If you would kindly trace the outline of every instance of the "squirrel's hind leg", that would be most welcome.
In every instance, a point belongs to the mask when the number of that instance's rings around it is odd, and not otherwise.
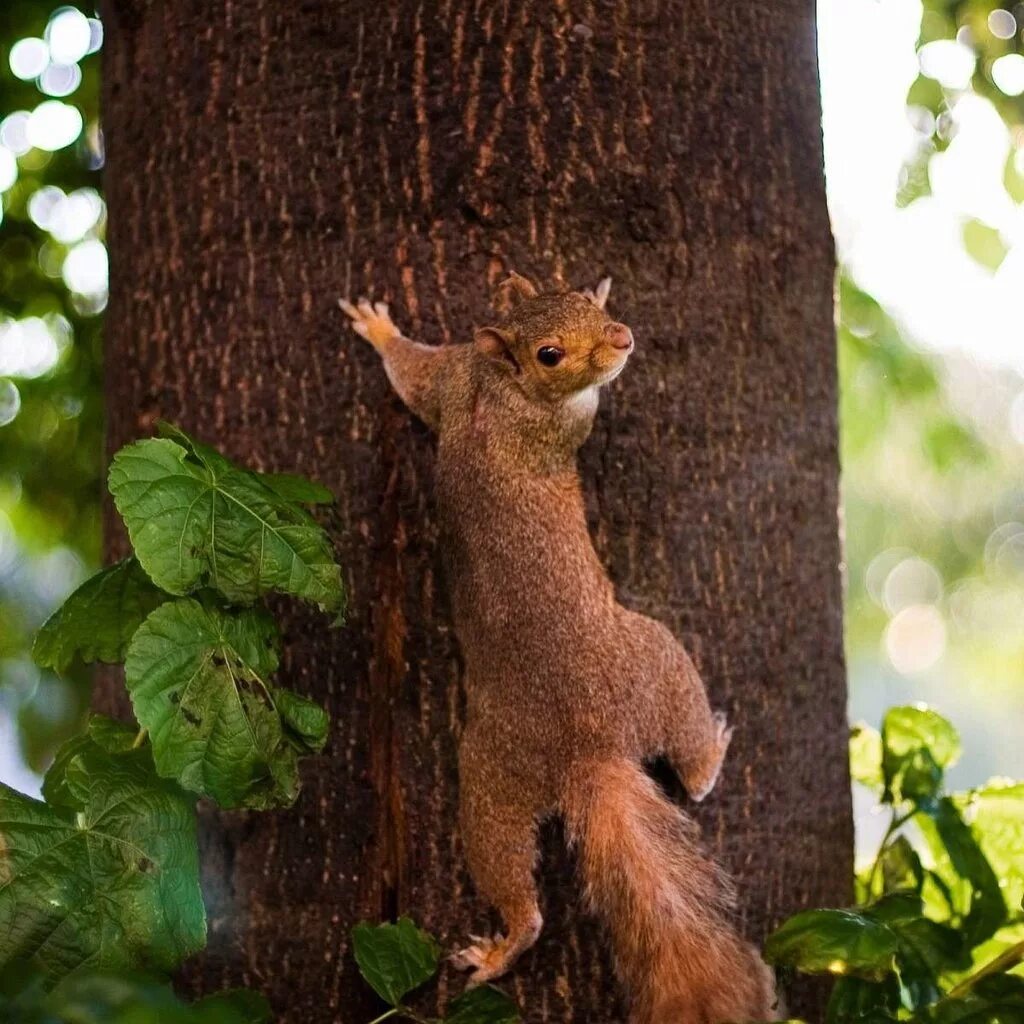
[[[537,855],[537,821],[534,806],[523,793],[495,778],[495,768],[485,768],[466,748],[465,738],[460,755],[460,821],[464,848],[470,872],[478,892],[500,911],[507,933],[489,938],[470,937],[474,943],[451,957],[458,968],[472,970],[469,985],[480,984],[505,973],[519,956],[535,942],[543,923],[538,904],[534,872]]]
[[[723,712],[711,710],[704,684],[696,668],[680,644],[671,637],[670,669],[662,685],[663,692],[658,703],[662,749],[657,753],[665,753],[692,800],[701,801],[708,795],[716,784],[733,732]]]
[[[728,726],[724,712],[711,712],[709,723],[699,730],[703,734],[699,743],[694,743],[693,736],[697,731],[691,721],[678,731],[677,738],[670,738],[666,752],[670,761],[680,777],[691,799],[701,801],[709,794],[716,784],[734,730]]]

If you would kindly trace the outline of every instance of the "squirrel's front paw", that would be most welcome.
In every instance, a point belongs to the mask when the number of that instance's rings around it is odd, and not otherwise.
[[[390,317],[387,305],[382,302],[370,303],[366,298],[361,298],[356,305],[345,299],[339,299],[339,306],[351,319],[353,329],[378,349],[387,342],[400,336],[400,332]]]

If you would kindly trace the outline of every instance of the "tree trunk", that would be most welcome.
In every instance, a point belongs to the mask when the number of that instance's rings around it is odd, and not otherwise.
[[[339,498],[332,525],[350,594],[345,628],[284,604],[287,683],[327,704],[335,726],[326,756],[309,761],[299,805],[282,813],[205,815],[204,873],[211,918],[209,951],[186,972],[195,990],[245,983],[265,991],[285,1022],[368,1021],[375,1004],[353,970],[348,932],[355,922],[406,913],[439,935],[447,948],[488,924],[462,864],[456,820],[456,748],[462,715],[459,658],[439,569],[432,495],[432,440],[393,397],[376,355],[344,326],[339,295],[387,296],[406,331],[431,344],[460,341],[491,316],[490,290],[509,266],[551,284],[593,285],[606,272],[615,279],[609,308],[633,327],[639,350],[611,389],[581,459],[595,542],[625,602],[668,623],[684,641],[737,730],[722,781],[700,814],[707,840],[737,877],[745,930],[754,940],[795,909],[848,899],[852,859],[840,597],[832,247],[823,184],[812,0],[713,5],[690,0],[445,0],[418,2],[108,0],[104,94],[111,281],[106,357],[110,452],[166,418],[258,468],[303,472],[334,488]],[[622,1021],[608,954],[583,908],[554,825],[542,856],[545,934],[506,982],[530,1021]],[[446,975],[439,1001],[462,986]],[[112,521],[107,548],[123,544]]]

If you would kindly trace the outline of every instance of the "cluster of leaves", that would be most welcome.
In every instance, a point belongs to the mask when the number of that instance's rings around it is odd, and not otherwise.
[[[390,1008],[372,1023],[400,1015],[419,1024],[516,1024],[520,1019],[514,1001],[497,989],[488,985],[470,989],[452,1001],[441,1021],[424,1017],[402,1002],[409,994],[435,976],[440,966],[440,950],[436,941],[407,918],[401,918],[397,923],[380,925],[360,924],[352,932],[354,954],[361,975]]]
[[[197,795],[227,807],[261,808],[291,804],[299,791],[298,758],[322,749],[329,723],[323,708],[272,681],[278,658],[274,621],[254,603],[270,590],[290,594],[338,614],[342,605],[341,579],[327,537],[302,505],[329,500],[329,492],[297,477],[250,473],[168,425],[160,436],[130,445],[114,456],[109,486],[132,541],[134,556],[90,578],[44,623],[33,650],[39,664],[61,672],[77,661],[124,661],[126,682],[141,730],[94,714],[83,733],[63,744],[44,779],[42,802],[0,784],[0,967],[28,963],[38,980],[9,997],[27,1020],[45,1020],[69,1000],[85,999],[98,1005],[158,1007],[173,996],[137,979],[95,977],[83,995],[75,978],[84,970],[169,972],[206,944],[205,912],[199,887],[195,808]],[[180,1008],[181,1020],[211,1020],[212,1009]],[[40,1003],[37,993],[63,983]]]
[[[1024,918],[1018,910],[1024,888],[1024,785],[1003,783],[962,794],[944,793],[944,772],[960,755],[959,735],[945,719],[923,706],[892,708],[885,717],[881,734],[862,726],[854,731],[851,760],[856,781],[871,787],[892,816],[875,861],[857,877],[857,908],[805,911],[786,922],[766,941],[765,958],[778,966],[809,973],[838,975],[824,1024],[878,1024],[905,1019],[921,1024],[1001,1024],[1024,1020],[1024,977],[1012,972],[1024,959]],[[917,835],[922,853],[911,842],[907,832]]]

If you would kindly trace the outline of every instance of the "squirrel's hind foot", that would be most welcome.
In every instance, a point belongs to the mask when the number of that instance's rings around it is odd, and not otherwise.
[[[542,918],[537,914],[529,926],[518,933],[507,937],[499,934],[492,937],[469,936],[473,944],[451,955],[450,960],[457,970],[472,970],[467,983],[467,987],[474,987],[494,979],[507,972],[518,957],[535,942],[542,926]]]
[[[480,937],[470,935],[473,944],[453,954],[450,959],[455,969],[472,971],[468,979],[467,986],[474,987],[494,979],[507,971],[514,958],[508,954],[508,940],[500,935],[493,937]]]

